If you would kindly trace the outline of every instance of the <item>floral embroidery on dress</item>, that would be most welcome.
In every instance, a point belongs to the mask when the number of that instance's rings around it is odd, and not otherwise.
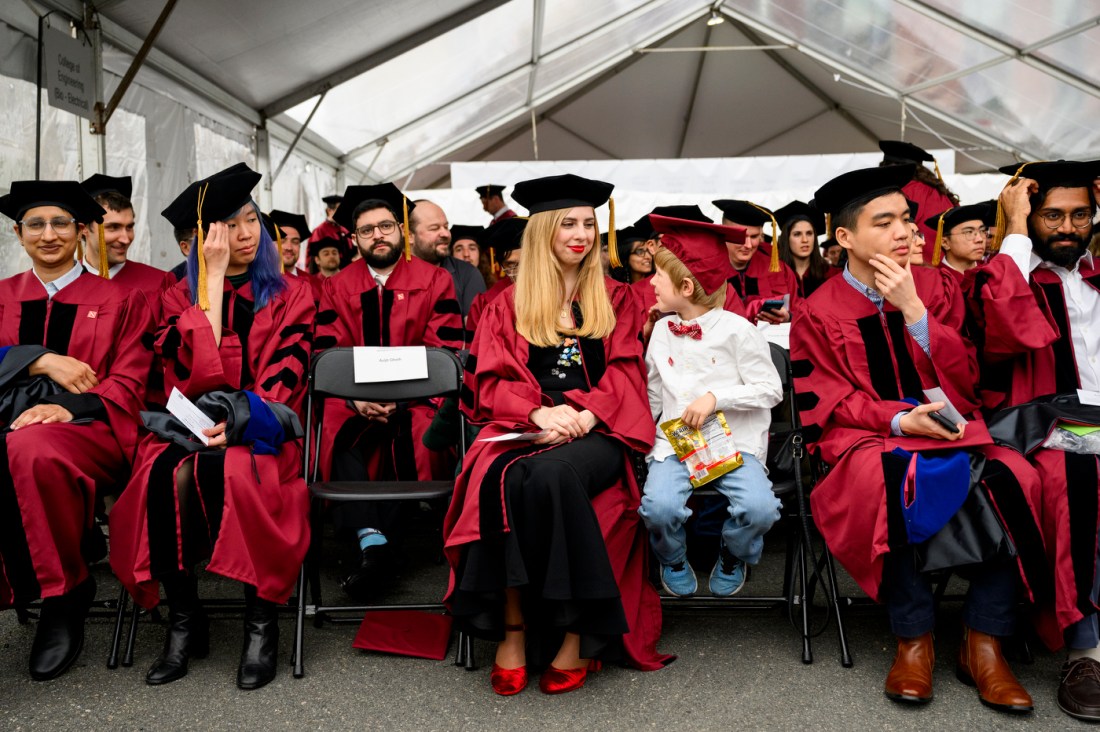
[[[574,338],[565,338],[561,345],[562,350],[558,357],[557,363],[555,368],[551,369],[551,374],[560,379],[566,379],[566,373],[564,369],[571,368],[575,368],[581,365],[581,354],[578,340]]]

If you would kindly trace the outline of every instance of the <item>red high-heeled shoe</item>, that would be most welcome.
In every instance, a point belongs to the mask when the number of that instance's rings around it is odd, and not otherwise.
[[[517,694],[526,688],[529,679],[526,665],[512,669],[505,669],[494,663],[492,669],[490,679],[493,690],[499,695],[508,696]],[[525,630],[525,624],[517,625],[504,625],[505,631],[519,632]]]
[[[585,684],[588,671],[600,671],[603,665],[599,660],[591,659],[587,666],[576,669],[560,669],[551,665],[543,674],[540,680],[540,690],[546,694],[558,694],[570,692],[580,688]]]

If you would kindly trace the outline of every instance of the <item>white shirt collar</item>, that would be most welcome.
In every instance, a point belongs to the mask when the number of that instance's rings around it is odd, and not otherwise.
[[[1046,269],[1057,270],[1061,270],[1072,273],[1078,273],[1082,262],[1086,262],[1089,268],[1093,268],[1093,257],[1091,252],[1086,251],[1084,255],[1077,260],[1072,268],[1066,268],[1043,260],[1036,254],[1032,251],[1031,258],[1032,269],[1039,267]]]
[[[125,261],[109,267],[108,271],[109,279],[113,279],[121,270],[126,263]],[[99,268],[93,265],[85,258],[82,263],[84,268],[90,273],[99,276]]]
[[[32,267],[32,272],[46,291],[49,299],[51,299],[65,287],[78,279],[84,271],[82,267],[78,266],[73,266],[67,273],[49,282],[43,282]]]

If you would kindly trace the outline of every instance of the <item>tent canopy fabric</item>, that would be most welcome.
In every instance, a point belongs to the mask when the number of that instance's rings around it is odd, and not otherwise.
[[[1086,158],[1100,152],[1100,129],[1088,123],[1100,110],[1100,67],[1088,62],[1100,53],[1100,0],[1052,0],[1046,3],[970,0],[552,0],[315,0],[308,2],[186,0],[171,16],[155,47],[201,80],[266,117],[288,116],[291,128],[301,125],[316,107],[309,129],[340,151],[341,162],[363,170],[368,181],[408,177],[415,188],[445,182],[450,161],[489,159],[583,159],[704,157],[869,151],[878,138],[905,138],[923,146],[958,149],[960,172],[979,172],[1016,159]],[[139,39],[147,35],[162,7],[160,2],[119,0],[97,3],[101,17]],[[38,0],[49,6],[76,10],[76,0]],[[710,26],[712,8],[726,22]]]

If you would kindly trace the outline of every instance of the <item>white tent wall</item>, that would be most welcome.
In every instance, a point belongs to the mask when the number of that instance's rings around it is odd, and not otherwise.
[[[182,260],[170,225],[159,213],[191,182],[240,161],[257,166],[257,137],[254,125],[206,101],[150,68],[141,68],[108,125],[105,143],[108,175],[132,175],[137,226],[130,257],[166,269]],[[10,181],[34,178],[36,45],[34,36],[26,33],[27,13],[5,6],[0,12],[0,107],[6,111],[0,118],[0,189],[5,189]],[[49,106],[43,98],[41,178],[80,180],[95,172],[84,162],[95,158],[80,146],[93,144],[86,120]],[[313,224],[325,218],[320,198],[336,189],[336,167],[305,154],[303,145],[295,149],[272,189],[273,208],[303,212]],[[0,277],[26,270],[27,260],[10,226],[0,226]],[[129,54],[106,44],[103,51],[105,97],[110,97],[133,58]],[[272,167],[280,163],[288,146],[271,137]],[[10,11],[20,27],[3,22]],[[57,28],[68,24],[55,15],[50,18]]]

